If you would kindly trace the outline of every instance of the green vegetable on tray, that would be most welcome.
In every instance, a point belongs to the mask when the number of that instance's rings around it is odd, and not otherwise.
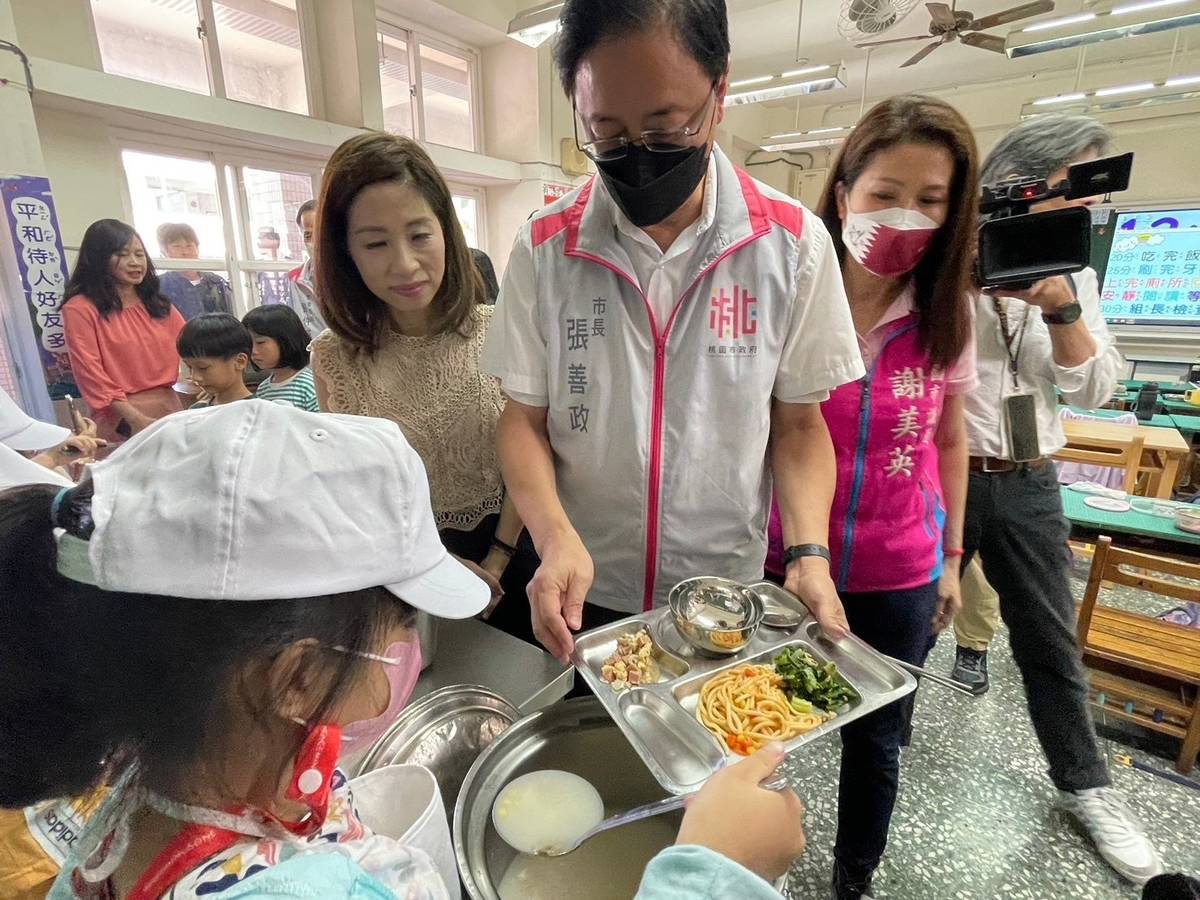
[[[834,712],[849,703],[859,699],[858,695],[838,674],[835,664],[831,662],[823,665],[808,652],[800,648],[788,648],[774,658],[774,667],[782,682],[782,688],[797,711],[806,711],[796,704],[809,704],[809,709],[814,706],[829,712]]]

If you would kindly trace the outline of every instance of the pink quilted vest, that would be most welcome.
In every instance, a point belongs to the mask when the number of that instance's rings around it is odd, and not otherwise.
[[[863,379],[839,387],[821,407],[834,444],[837,466],[837,483],[831,512],[829,544],[832,557],[832,573],[839,592],[858,593],[910,589],[939,579],[943,565],[942,542],[945,512],[934,437],[943,407],[945,372],[931,370],[927,355],[920,346],[915,312],[890,324],[879,355]],[[782,575],[782,530],[777,506],[773,504],[769,530],[768,571]]]

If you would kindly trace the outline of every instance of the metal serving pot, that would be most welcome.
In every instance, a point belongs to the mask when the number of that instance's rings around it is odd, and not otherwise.
[[[491,820],[492,807],[499,790],[516,776],[540,769],[560,769],[576,773],[591,782],[601,794],[608,813],[625,810],[662,798],[665,794],[597,699],[591,697],[562,702],[522,719],[502,734],[479,756],[464,781],[454,810],[453,837],[463,888],[473,900],[500,900],[498,886],[517,854],[498,837]],[[656,847],[645,844],[645,834],[632,825],[609,833],[620,840],[622,832],[648,857],[672,843],[682,814],[659,817],[666,835]],[[574,859],[583,863],[583,849],[550,862],[572,865]],[[585,897],[581,884],[571,892],[573,897]]]

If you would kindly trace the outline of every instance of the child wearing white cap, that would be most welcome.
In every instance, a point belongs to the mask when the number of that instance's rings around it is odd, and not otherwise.
[[[0,494],[0,729],[0,807],[21,807],[108,787],[108,797],[76,838],[50,898],[402,897],[411,900],[458,897],[456,872],[421,849],[371,829],[336,763],[341,747],[368,745],[391,723],[409,698],[420,669],[420,648],[411,625],[413,608],[452,619],[476,615],[489,603],[488,586],[447,553],[437,536],[423,466],[394,423],[371,418],[313,414],[274,403],[241,403],[166,417],[133,437],[77,487],[24,486]],[[752,766],[736,766],[711,781],[684,819],[681,842],[651,862],[640,895],[648,900],[677,896],[683,884],[724,884],[740,898],[779,897],[760,876],[778,877],[802,846],[797,798],[757,787],[783,755],[775,748]],[[753,824],[730,825],[731,804]]]
[[[52,482],[56,480],[47,477],[35,478],[30,467],[31,463],[57,473],[65,480],[69,477],[68,466],[83,462],[92,456],[98,448],[107,446],[107,442],[95,436],[95,423],[81,418],[82,432],[74,435],[68,428],[38,420],[26,414],[4,390],[0,388],[0,445],[7,449],[0,453],[0,489],[37,480]]]

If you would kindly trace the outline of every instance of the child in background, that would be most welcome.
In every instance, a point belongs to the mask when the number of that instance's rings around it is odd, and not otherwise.
[[[243,373],[249,364],[252,345],[249,331],[232,315],[225,313],[207,313],[190,320],[180,333],[177,343],[179,355],[191,373],[191,381],[201,389],[203,396],[192,408],[201,408],[229,403],[250,398],[252,394],[243,382]]]
[[[252,342],[251,360],[259,369],[270,372],[268,378],[259,384],[255,396],[260,399],[285,403],[312,412],[320,412],[312,370],[309,366],[308,348],[311,338],[297,313],[281,303],[253,308],[241,321],[249,332]]]

